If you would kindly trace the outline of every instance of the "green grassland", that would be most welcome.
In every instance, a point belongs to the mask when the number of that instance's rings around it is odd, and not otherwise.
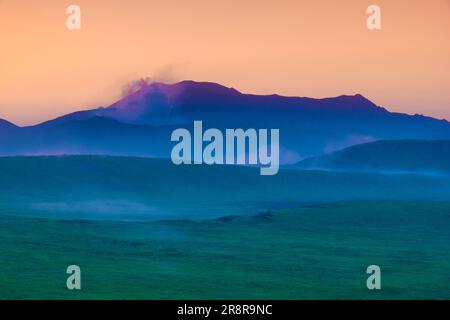
[[[82,299],[250,299],[381,299],[411,299],[449,298],[450,242],[450,203],[358,202],[284,210],[268,215],[260,215],[217,220],[191,221],[128,222],[112,221],[76,221],[30,218],[0,218],[2,229],[0,233],[2,260],[0,271],[0,296],[4,298]],[[78,264],[82,270],[82,291],[70,291],[65,288],[65,268],[71,264]],[[378,264],[382,270],[382,291],[369,291],[366,287],[366,267],[372,264]]]
[[[0,158],[0,299],[324,299],[450,299],[450,182],[447,177],[408,175],[358,174],[289,170],[281,170],[279,176],[261,177],[255,168],[217,166],[175,166],[163,160],[109,157],[22,157],[18,158]],[[382,268],[382,291],[369,291],[366,287],[366,267],[374,263]],[[72,264],[80,265],[82,272],[82,291],[66,290],[66,267]]]

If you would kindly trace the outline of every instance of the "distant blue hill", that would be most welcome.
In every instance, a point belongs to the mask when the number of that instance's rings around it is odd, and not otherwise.
[[[0,122],[0,155],[59,154],[100,154],[169,157],[171,147],[170,134],[175,127],[191,127],[194,120],[203,120],[204,127],[233,128],[280,128],[281,159],[283,163],[294,163],[304,158],[344,148],[353,145],[383,139],[450,139],[450,122],[419,115],[409,115],[390,112],[359,95],[320,99],[266,95],[243,94],[236,90],[213,83],[184,81],[174,84],[155,83],[144,86],[108,107],[76,112],[33,126],[19,128],[7,122]]]
[[[237,166],[209,166],[205,165],[175,166],[167,159],[155,159],[131,157],[91,156],[44,156],[40,157],[0,157],[0,196],[1,210],[9,214],[22,215],[54,216],[59,218],[88,217],[96,216],[111,219],[117,216],[132,218],[154,218],[191,217],[208,218],[261,212],[270,209],[296,207],[300,205],[363,200],[437,201],[450,201],[450,178],[445,176],[415,175],[385,175],[366,173],[351,173],[299,170],[281,168],[279,174],[272,176],[261,176],[257,168]]]
[[[5,130],[14,128],[18,128],[19,127],[10,122],[2,119],[0,119],[0,130]]]
[[[346,149],[321,156],[309,158],[298,163],[298,167],[304,169],[321,169],[347,171],[370,172],[418,173],[441,174],[450,175],[450,140],[433,141],[401,140],[396,140],[392,141],[381,141],[353,146]]]

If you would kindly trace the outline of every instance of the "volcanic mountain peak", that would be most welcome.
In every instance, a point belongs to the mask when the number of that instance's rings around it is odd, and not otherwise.
[[[151,92],[161,92],[168,95],[185,91],[192,91],[206,93],[216,93],[214,94],[223,93],[240,93],[233,88],[229,88],[220,84],[212,82],[201,82],[190,80],[184,80],[179,82],[174,83],[154,82],[141,85],[138,89],[132,92],[129,96],[134,96],[134,94],[145,94]]]
[[[182,81],[174,84],[168,84],[156,82],[142,85],[109,107],[87,110],[71,113],[35,126],[21,128],[0,120],[0,155],[35,154],[60,154],[61,152],[77,154],[84,153],[151,156],[166,157],[170,152],[171,131],[175,128],[189,128],[195,120],[202,120],[204,127],[224,129],[229,128],[276,128],[280,130],[280,163],[292,163],[300,159],[333,151],[364,142],[378,140],[409,139],[450,139],[450,123],[423,116],[412,116],[400,113],[392,113],[376,105],[366,98],[359,94],[320,99],[266,95],[243,94],[234,89],[209,82]]]

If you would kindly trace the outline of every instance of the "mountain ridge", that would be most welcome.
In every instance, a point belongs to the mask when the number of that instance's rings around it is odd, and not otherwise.
[[[182,93],[186,90],[196,93],[230,94],[243,96],[249,98],[275,98],[290,102],[294,101],[311,103],[318,102],[339,101],[353,103],[351,104],[360,103],[366,106],[375,107],[384,110],[384,108],[378,106],[362,95],[358,93],[353,95],[345,94],[334,97],[316,98],[293,96],[285,96],[277,94],[267,94],[263,95],[247,93],[243,93],[231,87],[227,87],[213,82],[198,82],[191,80],[185,80],[172,84],[168,84],[160,82],[156,82],[143,86],[139,89],[129,94],[108,106],[76,111],[29,126],[36,126],[48,124],[54,122],[60,122],[70,120],[83,120],[95,116],[100,116],[109,117],[108,110],[126,109],[124,107],[131,106],[126,102],[136,102],[147,94],[155,90],[160,90],[172,99],[178,94]]]
[[[208,82],[183,81],[175,84],[154,83],[145,84],[109,106],[73,112],[32,126],[20,127],[12,125],[0,125],[2,132],[0,136],[0,155],[59,154],[63,152],[71,154],[87,154],[92,153],[165,157],[170,157],[170,149],[172,145],[170,140],[171,130],[178,127],[190,129],[194,120],[202,120],[205,129],[213,127],[218,129],[235,128],[280,128],[280,138],[281,162],[294,163],[305,158],[341,149],[353,145],[378,140],[413,139],[450,139],[450,123],[421,115],[410,115],[388,111],[359,94],[317,99],[302,97],[285,97],[274,94],[270,95],[244,94],[235,89]]]

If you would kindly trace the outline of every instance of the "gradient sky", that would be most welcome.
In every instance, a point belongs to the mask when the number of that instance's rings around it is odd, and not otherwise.
[[[124,86],[134,80],[147,77],[169,82],[186,79],[217,82],[248,93],[267,94],[275,93],[294,96],[324,97],[360,93],[377,103],[393,111],[425,114],[450,120],[450,0],[309,0],[71,0],[0,0],[0,117],[21,125],[32,124],[72,111],[109,104],[120,98]],[[82,28],[79,32],[66,30],[66,7],[71,4],[80,5],[82,14]],[[378,4],[382,11],[382,31],[369,31],[366,27],[366,7],[371,4]]]

